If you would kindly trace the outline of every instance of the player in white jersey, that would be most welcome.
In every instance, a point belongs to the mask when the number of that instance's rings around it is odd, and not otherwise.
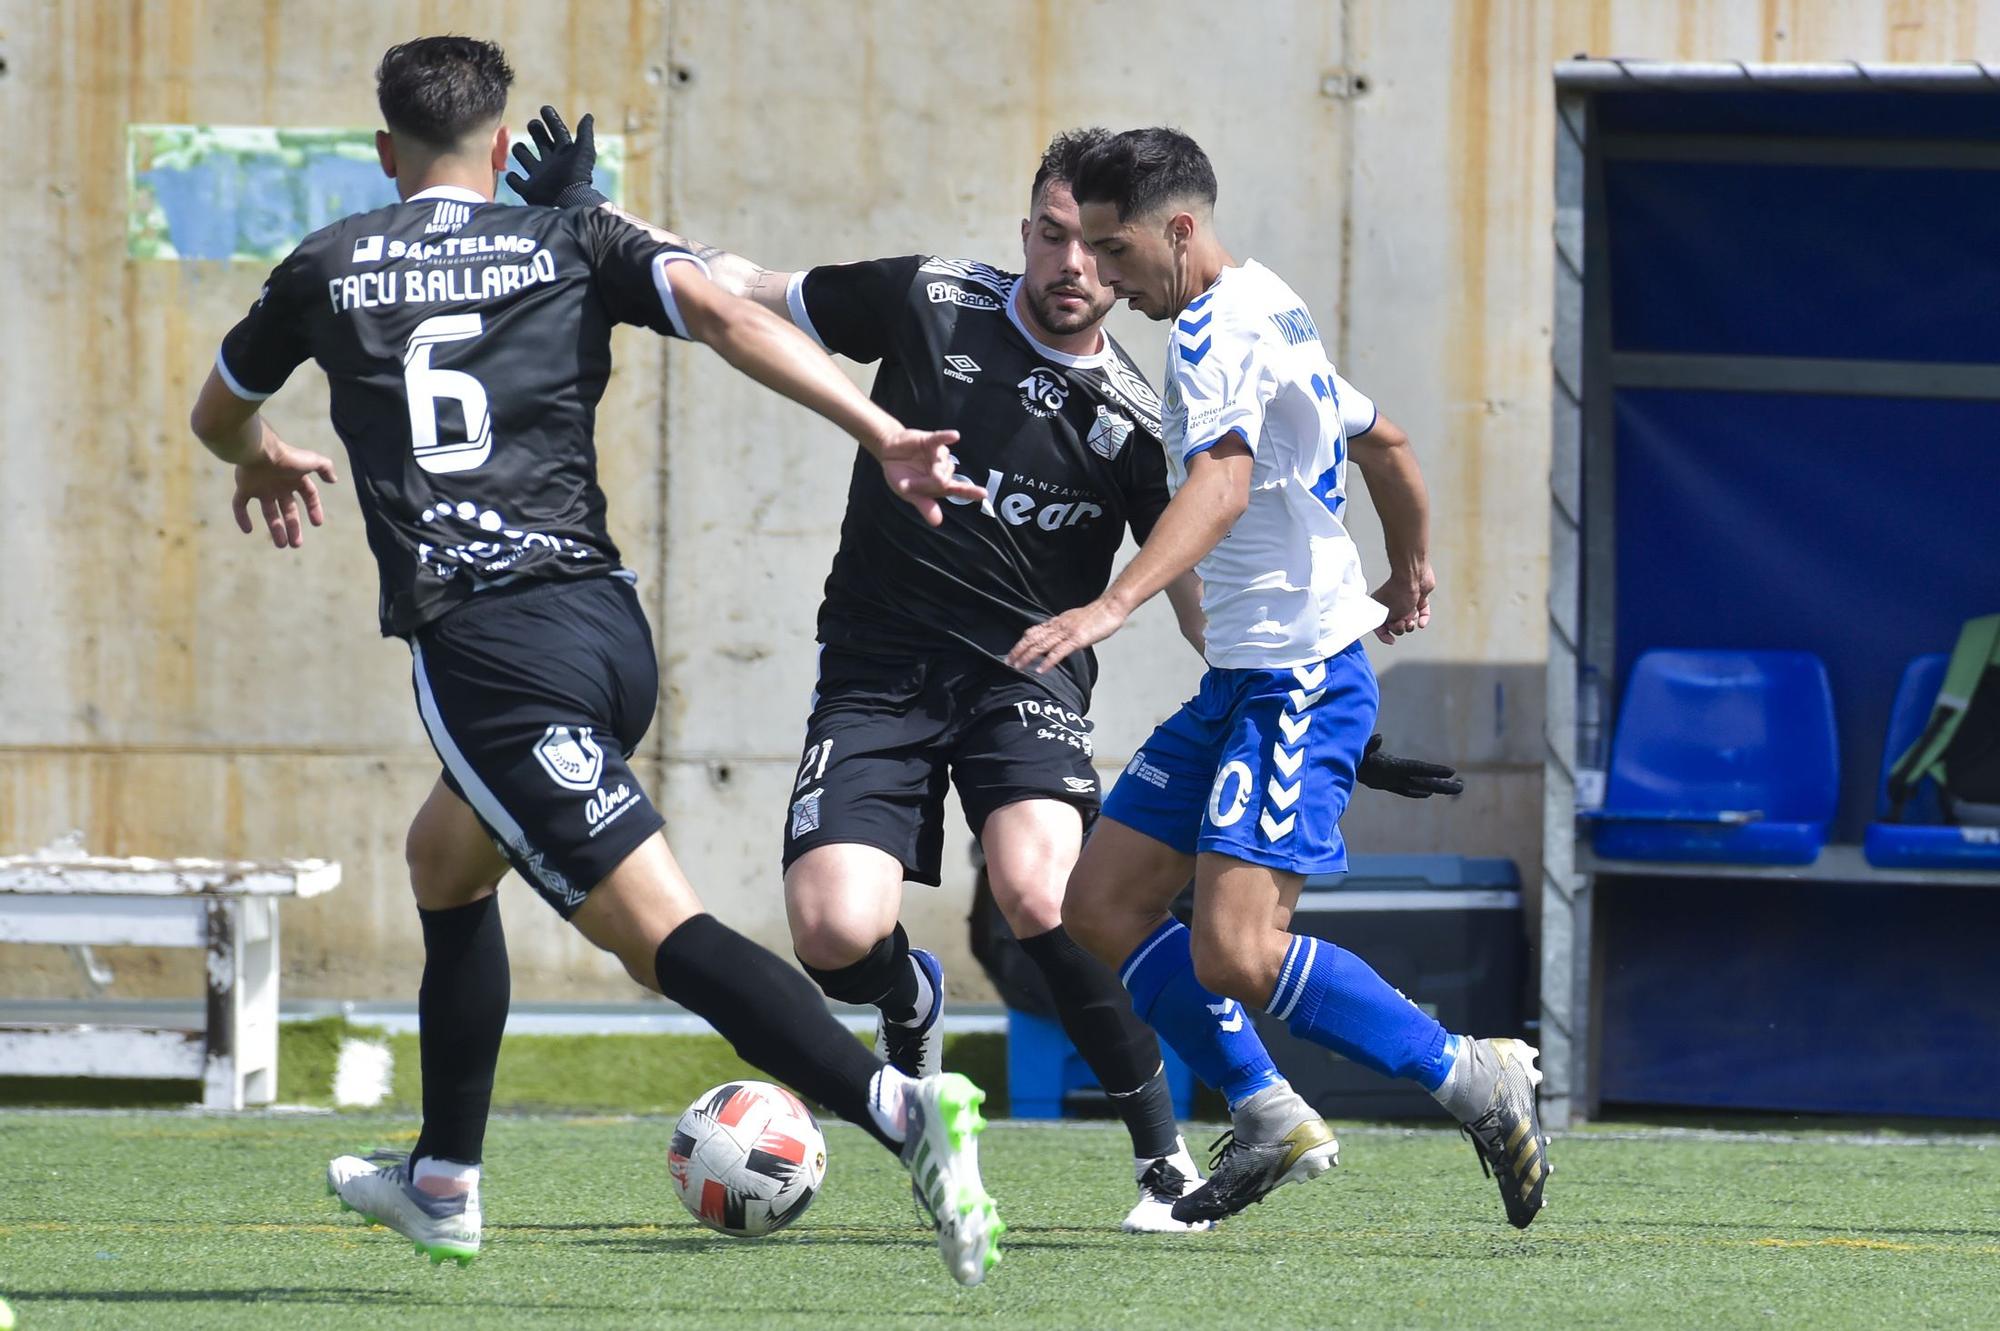
[[[1338,1163],[1333,1133],[1278,1073],[1239,1004],[1257,1004],[1305,1038],[1388,1075],[1416,1079],[1461,1121],[1499,1186],[1510,1222],[1524,1228],[1540,1209],[1549,1165],[1535,1102],[1535,1050],[1513,1039],[1469,1039],[1448,1032],[1351,952],[1286,930],[1306,875],[1346,870],[1340,821],[1380,700],[1362,641],[1372,629],[1386,643],[1429,622],[1428,499],[1408,438],[1336,374],[1305,302],[1267,267],[1233,261],[1214,231],[1215,176],[1202,149],[1178,131],[1151,128],[1116,135],[1084,156],[1072,185],[1101,280],[1150,318],[1172,321],[1162,430],[1175,494],[1139,553],[1100,598],[1030,629],[1008,659],[1038,672],[1113,633],[1135,607],[1193,567],[1202,579],[1208,669],[1196,696],[1153,732],[1112,791],[1068,886],[1062,915],[1073,937],[1118,969],[1137,1010],[1230,1105],[1233,1122],[1206,1185],[1175,1203],[1177,1220],[1218,1219]],[[1349,448],[1383,522],[1392,573],[1371,597],[1343,519]],[[1166,914],[1192,870],[1197,889],[1192,931]]]

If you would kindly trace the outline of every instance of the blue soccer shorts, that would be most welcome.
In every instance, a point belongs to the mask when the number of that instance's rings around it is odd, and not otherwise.
[[[1305,875],[1346,871],[1346,855],[1339,827],[1379,706],[1379,687],[1361,642],[1323,661],[1288,669],[1209,669],[1196,695],[1154,731],[1124,770],[1104,803],[1103,814],[1184,853],[1213,852],[1276,869]]]

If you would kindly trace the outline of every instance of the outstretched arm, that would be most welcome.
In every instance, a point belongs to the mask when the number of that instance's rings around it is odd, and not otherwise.
[[[710,280],[728,294],[748,300],[790,322],[791,316],[787,295],[792,272],[765,269],[748,259],[717,246],[707,245],[698,240],[679,236],[662,228],[655,227],[607,203],[605,207],[637,224],[649,227],[669,243],[690,250],[708,266]]]
[[[960,438],[957,431],[921,431],[907,428],[866,397],[803,332],[759,305],[729,292],[702,273],[698,265],[684,261],[667,264],[666,280],[689,336],[710,346],[736,369],[840,426],[881,463],[887,484],[934,526],[942,522],[940,499],[984,499],[984,489],[956,475],[949,447]]]
[[[1017,669],[1043,674],[1071,654],[1110,637],[1139,605],[1189,572],[1219,543],[1247,507],[1254,458],[1244,438],[1233,431],[1212,447],[1189,459],[1187,478],[1159,518],[1140,551],[1103,594],[1091,602],[1054,617],[1028,630],[1008,655],[1007,663]]]
[[[1428,560],[1428,492],[1407,434],[1385,416],[1378,416],[1372,428],[1349,440],[1351,458],[1366,480],[1371,500],[1381,520],[1390,564],[1390,576],[1372,595],[1390,610],[1387,621],[1375,631],[1382,642],[1393,644],[1397,636],[1426,627],[1430,620],[1429,598],[1437,582]]]

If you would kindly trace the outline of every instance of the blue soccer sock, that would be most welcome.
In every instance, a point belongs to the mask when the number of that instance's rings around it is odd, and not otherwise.
[[[1191,954],[1191,936],[1186,927],[1171,918],[1138,946],[1120,969],[1120,978],[1131,995],[1134,1009],[1206,1084],[1220,1091],[1232,1109],[1256,1093],[1283,1080],[1241,1005],[1211,993],[1196,981]]]
[[[1365,961],[1325,940],[1299,934],[1289,947],[1267,1010],[1298,1037],[1325,1047],[1388,1076],[1413,1079],[1432,1092],[1442,1085],[1458,1055],[1459,1040],[1379,976]]]

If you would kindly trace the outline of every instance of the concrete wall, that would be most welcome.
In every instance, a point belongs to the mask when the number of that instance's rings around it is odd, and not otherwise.
[[[284,914],[287,995],[391,998],[412,993],[419,947],[400,863],[401,830],[436,770],[409,703],[405,649],[374,638],[374,576],[349,490],[302,552],[280,554],[233,530],[226,477],[184,433],[185,413],[221,333],[258,292],[260,266],[126,259],[124,125],[139,122],[373,125],[372,66],[386,44],[423,31],[472,31],[505,41],[517,69],[514,122],[547,99],[628,136],[627,198],[678,228],[780,268],[920,249],[1011,262],[1034,158],[1051,132],[1078,123],[1178,123],[1205,144],[1221,175],[1220,226],[1237,254],[1267,261],[1309,297],[1344,369],[1417,439],[1432,488],[1438,616],[1428,633],[1375,652],[1394,745],[1458,761],[1471,784],[1460,801],[1414,805],[1363,794],[1347,822],[1355,848],[1510,855],[1538,883],[1551,264],[1551,63],[1574,54],[1760,60],[1991,58],[2000,47],[2000,0],[1603,0],[1357,0],[1217,6],[1184,0],[1082,4],[659,0],[521,7],[470,3],[305,5],[0,0],[0,123],[16,128],[0,310],[0,854],[33,848],[74,827],[102,853],[335,856],[348,868],[342,890]],[[812,615],[836,530],[849,450],[839,434],[738,378],[707,353],[625,332],[599,435],[616,536],[641,574],[667,669],[661,711],[641,764],[683,862],[717,914],[785,951],[775,856],[813,670]],[[1199,669],[1158,608],[1106,647],[1097,718],[1107,771],[1191,688]],[[519,998],[624,997],[630,985],[513,882],[504,890]],[[914,889],[906,916],[917,937],[944,950],[957,992],[982,991],[960,937],[968,874],[952,852],[943,889]],[[299,444],[333,451],[322,379],[307,368],[271,403],[272,418]],[[0,994],[74,993],[80,980],[59,952],[0,948]],[[199,992],[191,968],[121,952],[117,993]],[[1113,327],[1147,368],[1159,363],[1159,331],[1122,313]],[[1379,568],[1379,532],[1357,502],[1361,543]]]

